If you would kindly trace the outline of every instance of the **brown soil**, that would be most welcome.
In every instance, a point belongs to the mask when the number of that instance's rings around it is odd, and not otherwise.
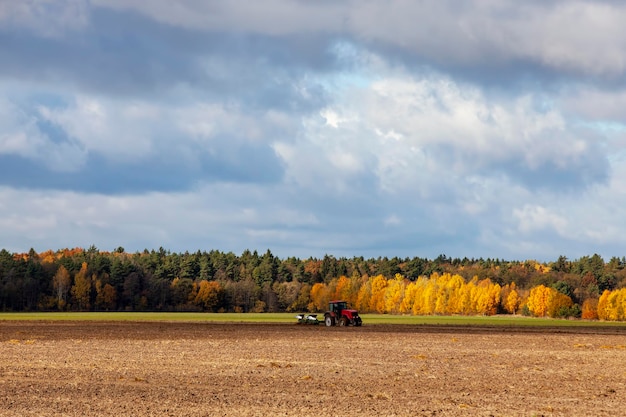
[[[622,416],[626,402],[626,332],[618,330],[589,329],[566,331],[554,329],[534,330],[456,327],[366,325],[361,328],[328,328],[317,326],[247,324],[177,323],[0,322],[0,416],[81,416],[85,415],[118,416],[407,416],[435,415],[456,416]]]

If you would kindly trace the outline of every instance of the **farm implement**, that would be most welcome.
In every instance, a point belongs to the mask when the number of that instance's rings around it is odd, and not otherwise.
[[[317,316],[317,314],[298,314],[296,317],[298,321],[297,323],[299,324],[316,325],[323,323],[323,321],[318,321]]]

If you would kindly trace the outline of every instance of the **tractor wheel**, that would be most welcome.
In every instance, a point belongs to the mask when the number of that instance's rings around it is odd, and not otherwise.
[[[329,316],[328,315],[325,319],[325,323],[327,327],[330,327],[335,325],[335,323],[333,317]]]
[[[343,317],[339,320],[339,326],[345,327],[349,325],[348,320],[347,318]]]

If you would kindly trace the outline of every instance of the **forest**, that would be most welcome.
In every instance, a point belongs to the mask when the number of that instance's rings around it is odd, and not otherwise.
[[[239,255],[218,250],[177,253],[163,249],[129,253],[121,247],[109,252],[93,247],[53,250],[37,253],[32,249],[27,253],[11,253],[4,249],[0,250],[0,311],[192,311],[223,312],[324,312],[329,299],[345,299],[362,313],[430,315],[473,315],[518,314],[541,317],[626,320],[626,258],[614,257],[607,261],[597,254],[573,260],[563,256],[552,262],[454,258],[441,255],[434,259],[386,257],[366,259],[362,257],[344,258],[327,255],[320,259],[278,258],[268,250],[262,254],[247,250]]]

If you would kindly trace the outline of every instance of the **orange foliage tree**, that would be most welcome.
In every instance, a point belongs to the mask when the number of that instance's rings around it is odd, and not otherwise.
[[[197,291],[194,298],[194,303],[199,306],[200,306],[205,310],[214,311],[218,305],[223,294],[223,289],[219,282],[213,281],[202,280],[197,284],[194,283],[194,286],[197,285]]]
[[[594,320],[598,319],[598,298],[588,298],[583,302],[582,309],[582,313],[581,318],[583,319]]]

